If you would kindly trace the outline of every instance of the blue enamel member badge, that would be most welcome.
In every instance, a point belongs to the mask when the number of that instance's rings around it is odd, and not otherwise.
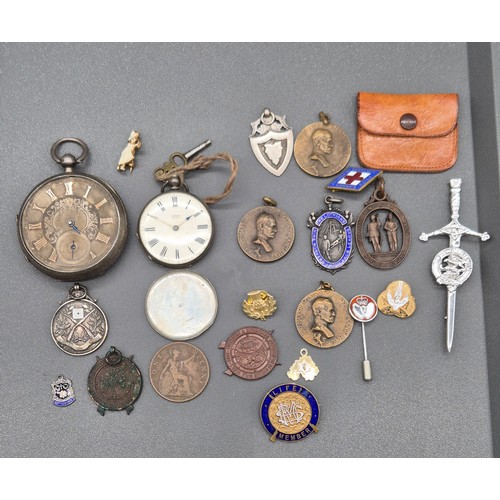
[[[264,426],[271,436],[270,439],[273,443],[277,439],[285,441],[300,441],[308,436],[313,432],[318,432],[319,409],[319,405],[315,397],[309,390],[302,386],[294,384],[285,384],[276,387],[269,391],[264,398],[261,407],[261,419]]]
[[[328,184],[327,189],[334,191],[342,190],[343,191],[360,192],[381,174],[381,170],[368,169],[357,167],[348,167],[345,171],[336,177]]]

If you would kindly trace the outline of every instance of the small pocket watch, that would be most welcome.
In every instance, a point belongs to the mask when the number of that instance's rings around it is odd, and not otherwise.
[[[123,201],[112,187],[99,178],[86,174],[74,172],[74,168],[85,160],[89,152],[87,145],[82,140],[75,138],[65,138],[57,141],[51,148],[51,156],[65,171],[47,179],[35,187],[24,201],[18,216],[18,233],[22,249],[28,259],[36,268],[54,278],[65,281],[77,281],[93,278],[104,273],[118,258],[124,249],[127,236],[127,217]],[[59,147],[67,143],[75,143],[81,147],[83,153],[77,158],[68,153],[58,156]]]
[[[170,183],[171,191],[164,191],[148,203],[140,216],[138,228],[138,236],[150,259],[168,267],[177,268],[189,266],[201,258],[208,250],[212,241],[214,230],[212,217],[206,204],[199,199],[185,191],[180,184]]]
[[[238,166],[235,160],[227,153],[220,153],[212,157],[198,157],[191,162],[188,161],[212,143],[208,140],[186,153],[174,153],[163,166],[155,171],[156,180],[163,183],[161,194],[152,199],[145,207],[139,217],[137,235],[147,254],[150,259],[167,267],[176,268],[188,267],[204,256],[209,249],[214,235],[214,224],[208,205],[216,203],[229,194],[237,172]],[[224,160],[230,163],[231,175],[222,194],[207,198],[203,201],[189,193],[187,186],[184,182],[184,173],[198,169],[207,170],[215,160]],[[183,163],[178,164],[176,160]]]
[[[165,266],[174,268],[187,267],[201,258],[208,250],[212,241],[214,229],[212,217],[207,205],[198,198],[188,192],[187,187],[180,177],[173,177],[164,183],[161,194],[152,199],[144,208],[139,218],[137,234],[150,259]],[[164,164],[163,169],[158,169],[156,175],[158,179],[159,171],[166,173],[177,166],[176,159],[182,161],[185,166],[190,158],[209,145],[211,141],[207,141],[201,145],[185,154],[177,153],[172,154],[168,163]]]

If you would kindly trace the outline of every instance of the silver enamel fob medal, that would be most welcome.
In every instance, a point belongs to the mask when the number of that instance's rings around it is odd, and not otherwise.
[[[427,241],[430,236],[447,235],[450,239],[449,247],[442,250],[434,257],[432,264],[432,272],[438,284],[447,286],[448,291],[447,304],[447,350],[451,353],[454,333],[456,296],[456,289],[470,277],[473,269],[473,263],[469,254],[460,248],[461,237],[465,235],[477,236],[483,241],[489,240],[490,236],[487,232],[479,233],[464,226],[458,221],[460,204],[461,179],[450,179],[451,191],[451,222],[439,229],[430,233],[421,233],[420,240]]]
[[[268,171],[276,176],[281,176],[289,164],[293,151],[293,130],[286,124],[285,117],[276,115],[266,108],[258,120],[251,123],[252,131],[250,138],[251,147],[258,161]]]

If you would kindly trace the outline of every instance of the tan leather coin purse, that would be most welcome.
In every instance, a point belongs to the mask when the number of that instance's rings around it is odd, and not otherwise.
[[[439,172],[451,168],[456,162],[458,151],[458,94],[388,94],[359,92],[358,97],[358,115],[357,144],[359,160],[366,167],[390,171],[417,172]]]

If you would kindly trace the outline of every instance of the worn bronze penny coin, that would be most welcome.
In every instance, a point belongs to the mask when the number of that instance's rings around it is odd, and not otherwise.
[[[300,132],[296,139],[294,147],[294,154],[296,162],[302,170],[311,175],[317,177],[327,177],[335,175],[343,169],[347,164],[351,155],[351,143],[346,133],[340,126],[330,123],[329,117],[323,113],[320,113],[320,121],[309,124]]]
[[[276,203],[271,198],[264,198],[265,205],[252,209],[244,215],[239,224],[237,234],[238,243],[245,254],[252,259],[261,262],[273,262],[285,256],[292,247],[295,237],[295,231],[293,222],[287,214],[282,210],[276,207]]]
[[[185,402],[193,399],[203,392],[208,382],[210,371],[207,358],[201,350],[193,345],[185,342],[173,342],[163,347],[154,355],[150,365],[150,381],[156,392],[163,398],[172,402]]]
[[[258,327],[248,326],[236,330],[227,340],[219,345],[219,349],[224,349],[224,359],[229,369],[224,372],[229,375],[236,375],[241,378],[249,380],[259,379],[269,374],[278,362],[278,347],[272,335],[272,331],[268,331]]]
[[[352,331],[353,325],[353,320],[349,314],[348,309],[348,301],[331,287],[328,283],[322,282],[320,288],[304,297],[299,304],[296,310],[295,320],[298,333],[304,340],[315,347],[324,348],[329,348],[337,346],[346,340]]]
[[[134,408],[134,404],[140,395],[142,388],[142,377],[138,368],[132,360],[133,356],[129,358],[123,357],[121,352],[112,346],[103,359],[97,357],[97,361],[91,370],[88,377],[88,390],[91,397],[98,406],[97,411],[104,416],[106,410],[113,411],[125,410],[129,415]]]

